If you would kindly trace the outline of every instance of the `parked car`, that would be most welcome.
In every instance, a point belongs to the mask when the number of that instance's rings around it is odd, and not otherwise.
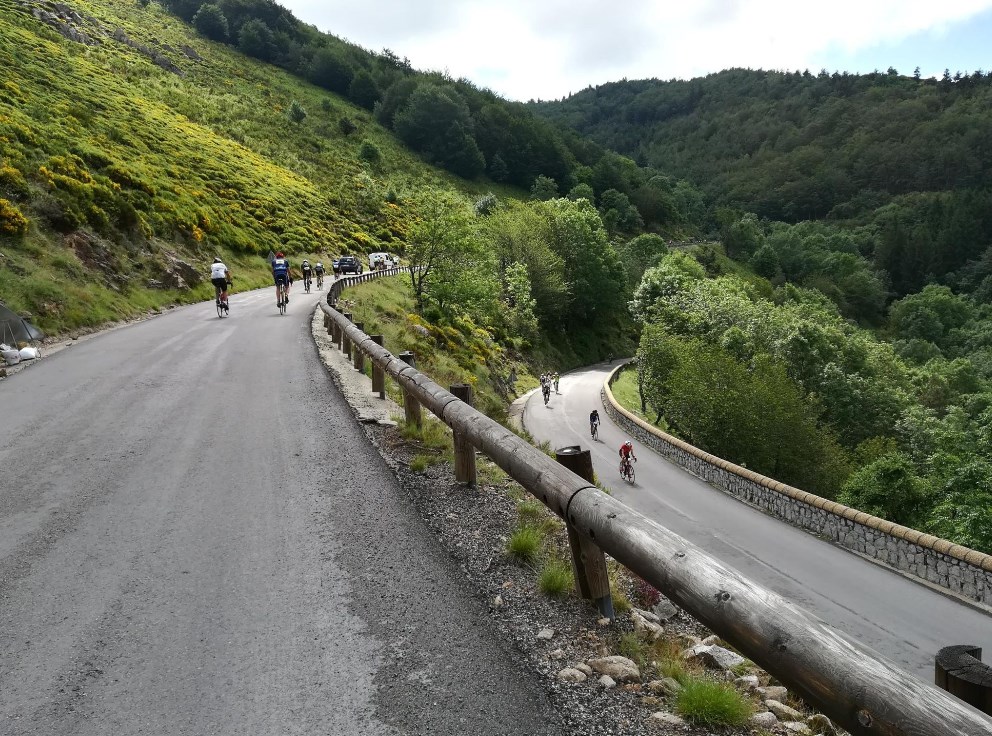
[[[348,273],[359,274],[363,273],[363,267],[361,262],[356,256],[341,256],[337,265],[336,272],[342,274]]]

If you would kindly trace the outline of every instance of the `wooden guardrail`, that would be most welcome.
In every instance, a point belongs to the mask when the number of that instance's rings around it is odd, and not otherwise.
[[[878,654],[843,635],[784,598],[752,582],[676,534],[618,502],[490,418],[483,415],[360,331],[335,308],[321,303],[328,332],[339,331],[402,389],[407,400],[425,407],[446,423],[463,442],[482,452],[567,523],[571,538],[585,547],[572,553],[588,556],[590,549],[608,553],[730,643],[852,734],[924,736],[990,736],[992,720],[951,695],[917,679]],[[580,590],[593,588],[597,581],[575,580]],[[350,283],[362,282],[361,275]]]

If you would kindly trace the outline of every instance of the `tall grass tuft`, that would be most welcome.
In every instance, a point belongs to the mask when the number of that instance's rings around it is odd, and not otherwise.
[[[571,565],[557,558],[548,558],[541,570],[538,581],[538,586],[542,593],[551,597],[560,597],[567,594],[574,586],[574,580]]]
[[[507,550],[514,558],[527,563],[534,563],[538,558],[543,540],[543,535],[539,528],[531,525],[522,525],[515,530],[507,542]]]
[[[676,697],[675,708],[676,712],[688,721],[696,725],[711,727],[725,726],[738,727],[746,724],[755,710],[753,705],[730,685],[706,679],[691,679],[683,683],[683,688]]]

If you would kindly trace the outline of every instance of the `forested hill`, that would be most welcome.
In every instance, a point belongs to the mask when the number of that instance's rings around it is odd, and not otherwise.
[[[929,276],[939,278],[979,257],[992,242],[992,74],[946,75],[940,81],[899,75],[895,70],[865,75],[760,71],[734,69],[687,81],[624,81],[590,88],[561,101],[537,103],[531,108],[550,119],[563,123],[609,147],[702,188],[711,202],[752,212],[766,219],[792,222],[819,218],[877,224],[886,239],[876,265],[890,273],[896,294],[918,290]]]

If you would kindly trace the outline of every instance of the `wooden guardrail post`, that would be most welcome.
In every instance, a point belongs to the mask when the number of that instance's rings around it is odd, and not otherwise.
[[[579,533],[573,525],[566,518],[566,526],[576,585],[581,598],[594,601],[602,614],[613,620],[615,615],[605,554],[594,542]],[[556,450],[556,460],[561,464],[591,484],[595,482],[590,450],[583,450],[578,446],[568,446]]]
[[[465,433],[453,428],[454,464],[456,482],[475,486],[477,482],[476,450]],[[473,406],[472,386],[468,384],[455,384],[450,387],[450,392],[467,405]]]
[[[992,666],[981,662],[982,648],[972,645],[957,645],[941,648],[935,658],[935,684],[955,696],[984,713],[992,715]]]
[[[405,419],[408,425],[415,424],[419,430],[422,426],[422,409],[420,404],[414,395],[408,390],[404,389],[404,401]],[[414,353],[410,351],[406,351],[396,356],[411,367],[416,367],[416,362]]]
[[[372,371],[372,389],[373,393],[378,393],[380,399],[385,399],[385,372],[377,363],[373,362]],[[377,346],[383,346],[384,340],[383,335],[373,335],[369,337]]]
[[[353,345],[353,365],[356,370],[364,373],[364,368],[365,356],[358,344]],[[360,331],[364,332],[364,323],[359,322],[354,324]]]
[[[351,341],[344,329],[342,329],[341,350],[350,361],[351,358]],[[352,322],[353,314],[351,313],[344,313],[343,316],[348,322]]]

